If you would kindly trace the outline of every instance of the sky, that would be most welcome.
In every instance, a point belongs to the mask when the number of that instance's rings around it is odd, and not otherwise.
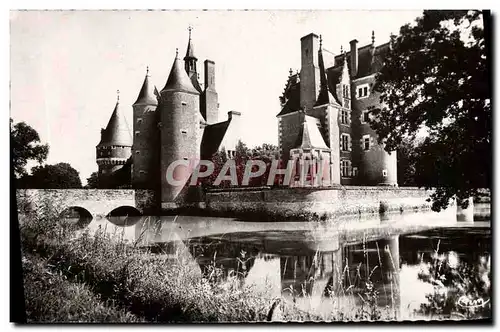
[[[341,44],[346,51],[351,39],[358,39],[360,47],[370,43],[373,29],[377,45],[388,42],[390,33],[397,33],[402,25],[413,22],[422,12],[418,10],[378,11],[293,11],[289,10],[271,11],[94,11],[75,10],[71,11],[12,11],[10,15],[10,88],[11,116],[15,122],[24,121],[37,130],[43,143],[48,143],[50,147],[47,163],[68,162],[79,171],[83,185],[92,172],[97,171],[95,148],[100,139],[100,129],[106,126],[117,100],[117,90],[120,90],[120,105],[126,113],[130,129],[132,129],[132,105],[136,99],[143,82],[147,65],[150,70],[151,81],[161,90],[165,84],[178,47],[180,56],[185,55],[188,38],[188,27],[193,26],[192,36],[201,80],[203,79],[203,60],[208,59],[215,61],[216,71],[215,81],[219,99],[219,120],[226,120],[228,111],[234,110],[242,113],[241,138],[249,147],[265,143],[277,144],[277,115],[280,110],[279,100],[291,68],[295,71],[300,70],[300,38],[312,32],[322,35],[324,48],[339,55]]]

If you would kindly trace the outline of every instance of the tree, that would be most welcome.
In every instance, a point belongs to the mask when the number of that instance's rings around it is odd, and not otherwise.
[[[31,169],[32,174],[23,176],[20,180],[20,188],[46,189],[77,189],[82,188],[82,186],[78,171],[73,168],[69,163],[59,163],[58,164],[52,165],[36,166]]]
[[[371,125],[377,132],[380,143],[384,143],[386,151],[393,151],[400,147],[403,139],[414,139],[421,130],[426,132],[425,140],[415,152],[418,159],[415,177],[416,185],[435,190],[431,197],[433,201],[433,210],[437,211],[447,206],[450,198],[456,197],[463,208],[467,205],[465,199],[476,194],[479,188],[491,188],[492,170],[491,136],[492,132],[491,116],[490,51],[490,13],[475,11],[424,11],[423,16],[416,19],[416,24],[402,26],[398,37],[391,36],[392,49],[385,60],[385,65],[377,75],[374,90],[379,93],[382,107],[372,109]]]
[[[397,152],[397,174],[398,182],[399,186],[417,186],[415,181],[417,170],[417,164],[419,160],[417,151],[423,142],[423,139],[418,139],[412,140],[408,138],[404,138],[398,147]]]
[[[85,188],[90,189],[94,189],[99,188],[98,183],[98,174],[97,172],[93,172],[87,180],[87,184],[85,187]]]
[[[46,144],[44,145],[40,144],[40,138],[36,130],[31,127],[24,122],[20,122],[13,125],[13,119],[10,117],[11,141],[12,165],[16,179],[18,179],[27,174],[26,169],[25,168],[29,160],[34,160],[41,164],[46,160],[48,153],[50,147]]]
[[[250,178],[248,186],[254,187],[267,185],[267,181],[272,161],[278,158],[279,154],[279,150],[277,146],[271,144],[265,143],[260,146],[257,146],[251,149],[243,142],[240,140],[236,145],[233,158],[235,163],[238,184],[241,185],[245,171],[246,166],[248,161],[253,160],[261,160],[265,162],[266,166],[265,172],[260,176]],[[214,153],[211,160],[214,164],[214,172],[209,176],[200,180],[205,186],[213,186],[214,182],[228,158],[227,151],[223,148],[215,153]],[[220,183],[219,188],[226,188],[231,187],[230,181],[225,180]],[[254,165],[251,172],[256,172],[258,166]],[[201,171],[206,170],[203,167]]]

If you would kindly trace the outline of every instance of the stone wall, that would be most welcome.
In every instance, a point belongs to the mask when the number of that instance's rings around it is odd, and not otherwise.
[[[341,187],[324,189],[314,188],[297,188],[277,189],[265,188],[238,190],[212,190],[206,193],[206,209],[213,214],[222,214],[239,216],[250,215],[270,216],[270,219],[304,219],[308,220],[315,219],[325,219],[335,216],[342,215],[402,211],[428,210],[432,206],[426,200],[431,193],[422,189],[412,188],[368,187]]]
[[[18,189],[16,192],[16,198],[19,212],[39,211],[46,207],[50,207],[54,213],[60,213],[65,209],[71,207],[80,207],[86,209],[93,216],[104,216],[116,208],[123,206],[130,206],[135,207],[142,212],[144,208],[152,204],[154,195],[152,191],[146,190],[117,189],[27,189]]]

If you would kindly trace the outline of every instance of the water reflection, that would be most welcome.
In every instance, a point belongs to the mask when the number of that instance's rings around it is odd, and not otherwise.
[[[93,218],[92,214],[87,210],[81,207],[72,206],[63,210],[60,214],[60,218],[65,221],[65,224],[71,228],[76,229],[82,229],[88,226],[91,222]]]
[[[119,235],[121,240],[154,247],[157,252],[174,255],[182,252],[185,258],[196,264],[204,273],[214,266],[221,268],[225,276],[238,275],[244,284],[266,288],[276,296],[281,295],[301,308],[319,315],[325,315],[332,311],[332,303],[343,308],[358,307],[366,301],[361,294],[368,292],[377,292],[379,308],[388,308],[397,318],[415,318],[412,313],[425,300],[425,295],[433,290],[431,285],[418,280],[419,264],[437,250],[441,252],[456,252],[460,259],[467,262],[475,262],[482,256],[491,254],[491,235],[488,221],[464,225],[457,224],[454,211],[441,213],[427,212],[384,215],[345,217],[329,223],[289,222],[274,223],[266,222],[243,222],[228,218],[180,216],[164,217],[138,216],[109,216],[105,219],[96,219],[89,224],[88,230],[103,229],[107,232]],[[490,206],[480,208],[481,220],[487,220]]]

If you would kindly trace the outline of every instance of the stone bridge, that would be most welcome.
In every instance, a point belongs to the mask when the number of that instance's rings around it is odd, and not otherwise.
[[[142,214],[145,208],[153,207],[154,195],[153,191],[145,190],[123,189],[18,189],[16,193],[17,204],[19,213],[30,211],[40,212],[45,209],[50,208],[52,212],[59,214],[71,208],[88,216],[97,217],[103,217],[118,209]]]

